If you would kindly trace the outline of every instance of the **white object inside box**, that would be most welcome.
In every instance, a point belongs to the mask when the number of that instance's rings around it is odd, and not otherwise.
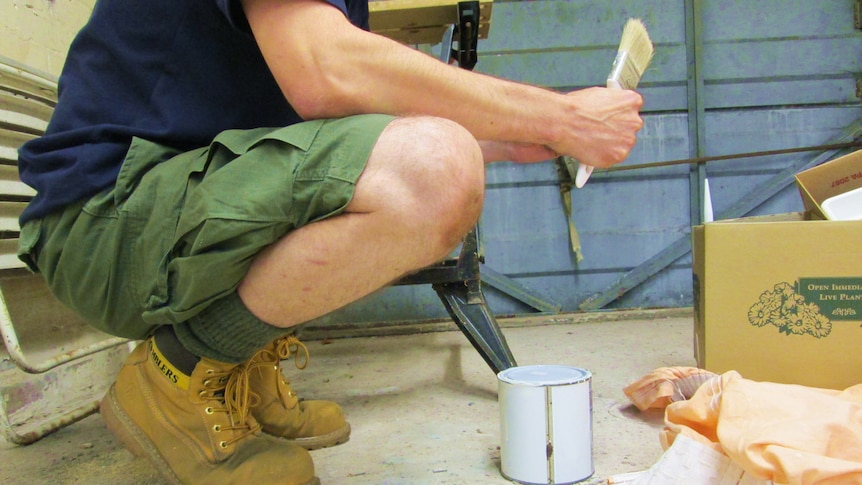
[[[821,203],[821,207],[825,215],[831,220],[862,220],[862,187],[828,198]]]

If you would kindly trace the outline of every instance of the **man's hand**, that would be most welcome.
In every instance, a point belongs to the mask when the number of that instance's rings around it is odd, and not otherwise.
[[[638,112],[642,105],[642,97],[633,91],[625,91],[596,87],[568,93],[568,100],[575,102],[577,107],[573,122],[578,124],[578,128],[560,142],[556,151],[547,145],[518,142],[488,141],[480,141],[485,162],[506,161],[521,163],[533,163],[556,158],[561,152],[592,166],[605,167],[624,161],[636,142],[636,133],[643,127],[643,122]],[[558,124],[563,127],[567,126],[566,120],[560,120]]]
[[[607,167],[624,161],[636,142],[636,134],[643,126],[643,121],[639,114],[643,101],[642,97],[634,91],[611,89],[598,87],[570,92],[568,97],[575,109],[569,119],[560,119],[560,125],[565,129],[571,130],[569,135],[564,131],[559,138],[559,142],[550,146],[556,152],[571,156],[581,162],[594,167]]]

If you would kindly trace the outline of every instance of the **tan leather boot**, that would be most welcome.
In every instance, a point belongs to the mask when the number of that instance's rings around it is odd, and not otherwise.
[[[331,401],[315,400],[300,400],[282,374],[280,362],[293,356],[297,368],[304,369],[308,362],[308,351],[305,345],[292,335],[277,340],[255,354],[247,364],[249,371],[249,387],[259,398],[250,408],[251,413],[260,424],[265,433],[299,445],[310,450],[336,445],[349,440],[350,428],[339,405]]]
[[[152,338],[137,347],[128,358],[117,379],[101,402],[100,411],[109,429],[133,454],[147,458],[155,465],[169,483],[182,484],[251,483],[255,484],[316,485],[320,482],[315,476],[311,457],[305,449],[293,444],[272,439],[260,433],[260,426],[248,413],[249,400],[247,367],[201,359],[190,376],[183,374],[164,358]]]

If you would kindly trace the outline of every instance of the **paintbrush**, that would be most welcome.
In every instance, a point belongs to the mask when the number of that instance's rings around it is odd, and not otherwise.
[[[618,89],[635,89],[654,54],[654,48],[647,31],[642,21],[638,19],[629,19],[625,25],[617,55],[613,63],[611,72],[607,79],[607,87]],[[593,171],[593,167],[580,163],[575,182],[576,187],[580,188],[584,186]]]

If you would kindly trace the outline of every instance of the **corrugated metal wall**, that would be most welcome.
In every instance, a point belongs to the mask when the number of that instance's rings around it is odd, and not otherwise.
[[[843,140],[842,133],[862,117],[859,92],[862,75],[862,32],[855,24],[856,0],[684,0],[579,1],[573,0],[495,1],[490,37],[480,42],[477,71],[563,90],[603,84],[617,49],[622,26],[628,17],[642,17],[656,46],[656,56],[641,83],[646,124],[636,148],[623,166],[821,145]],[[585,259],[578,264],[571,253],[566,219],[560,196],[558,175],[553,162],[524,166],[506,163],[489,166],[486,204],[481,226],[487,268],[530,288],[536,296],[561,305],[564,311],[692,305],[689,233],[691,225],[700,221],[703,180],[708,177],[716,219],[802,210],[791,175],[824,154],[815,151],[596,173],[584,189],[573,189],[573,220],[580,236]],[[442,317],[447,313],[429,287],[400,287],[384,290],[327,318],[336,321],[406,320]],[[535,310],[497,288],[485,285],[490,305],[496,314],[528,313]]]

